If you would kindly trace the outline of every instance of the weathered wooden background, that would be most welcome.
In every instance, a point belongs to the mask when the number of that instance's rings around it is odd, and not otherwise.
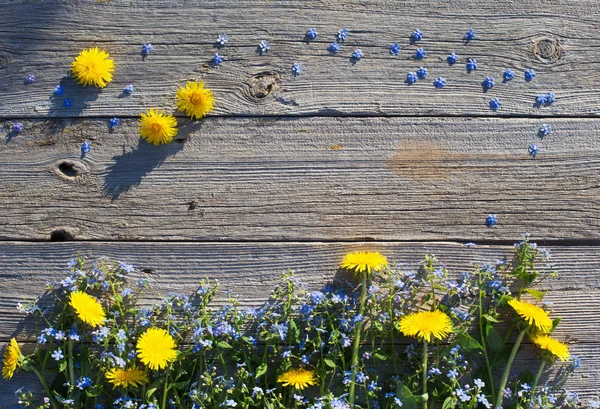
[[[597,0],[519,1],[306,1],[234,0],[212,1],[0,1],[0,206],[0,343],[15,335],[27,343],[15,305],[40,293],[46,281],[61,277],[67,261],[77,253],[111,257],[156,271],[156,288],[192,290],[200,278],[211,277],[252,305],[264,300],[282,272],[290,267],[315,287],[330,279],[342,255],[349,250],[376,249],[411,270],[424,254],[433,252],[455,272],[469,267],[471,261],[495,260],[511,253],[510,244],[526,231],[549,248],[561,279],[547,285],[556,316],[564,317],[558,333],[582,359],[583,367],[567,386],[588,399],[600,391],[600,315],[600,246],[600,4]],[[216,93],[217,109],[206,120],[195,123],[181,117],[178,141],[163,147],[149,146],[138,138],[135,121],[141,111],[155,106],[174,111],[174,91],[188,79],[201,79]],[[83,47],[102,47],[112,55],[117,66],[113,83],[101,91],[77,86],[68,76],[70,61]],[[20,374],[12,382],[0,381],[1,406],[12,407],[12,392],[28,380]],[[426,33],[420,44],[429,52],[424,62],[415,61],[409,35],[417,27]],[[209,65],[218,33],[227,32],[230,42],[218,51],[226,60],[219,68]],[[326,51],[337,30],[346,26],[351,35],[335,56]],[[431,72],[429,78],[408,87],[405,74],[423,65]],[[535,95],[554,91],[558,101],[550,107],[535,107]],[[61,83],[74,106],[65,110],[62,98],[51,97],[53,88]],[[488,75],[496,77],[496,87],[484,93],[480,82]],[[541,141],[536,131],[543,122],[552,125],[553,132]],[[273,48],[261,57],[255,49],[262,39],[270,41]],[[314,42],[303,41],[304,32],[314,25],[320,34]],[[499,225],[488,229],[483,222],[489,213],[498,214]],[[95,143],[92,151],[83,158],[79,149],[84,139]],[[509,67],[518,73],[514,80],[502,84],[502,72]],[[348,59],[355,48],[361,48],[366,57],[354,64]],[[500,111],[492,112],[486,104],[495,96],[503,102]],[[446,88],[436,91],[431,82],[440,75],[447,79]],[[290,68],[294,62],[302,63],[306,72],[293,78]],[[543,149],[535,160],[526,154],[531,142]],[[109,133],[107,120],[117,114],[122,125]],[[396,41],[404,48],[399,56],[389,55],[388,46]],[[465,58],[476,58],[478,70],[466,73]],[[462,38],[472,26],[478,37],[466,45]],[[539,74],[531,83],[522,80],[527,67]],[[452,67],[445,58],[453,50],[462,58]],[[141,44],[151,42],[154,50],[142,60]],[[19,136],[10,132],[14,120],[25,124]],[[133,83],[136,92],[124,97],[122,88]],[[23,83],[28,73],[36,74],[34,84]],[[463,245],[469,240],[479,244],[471,250]]]

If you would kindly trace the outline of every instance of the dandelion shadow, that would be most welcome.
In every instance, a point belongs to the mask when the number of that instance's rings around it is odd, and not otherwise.
[[[183,144],[177,143],[170,143],[165,145],[157,146],[151,145],[140,139],[139,145],[130,151],[126,151],[124,147],[121,155],[115,156],[113,158],[114,163],[107,168],[107,174],[104,179],[103,190],[104,196],[110,197],[113,202],[122,194],[134,187],[140,185],[144,177],[162,164],[167,158],[176,154],[183,149]]]
[[[83,86],[77,83],[71,76],[67,75],[62,78],[58,84],[64,89],[64,95],[57,95],[53,93],[50,97],[51,107],[51,116],[79,116],[88,105],[88,103],[97,100],[102,91],[102,88],[91,86]],[[72,105],[69,109],[65,105],[66,98],[72,100]]]

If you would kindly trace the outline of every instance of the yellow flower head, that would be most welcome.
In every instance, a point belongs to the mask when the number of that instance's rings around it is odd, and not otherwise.
[[[434,310],[436,311],[414,313],[403,317],[400,321],[400,331],[406,336],[423,338],[426,342],[431,342],[432,336],[440,340],[444,339],[448,334],[452,332],[452,323],[447,314],[439,310]]]
[[[303,368],[299,368],[297,369],[292,369],[282,374],[278,377],[277,382],[282,383],[283,387],[291,386],[298,390],[302,390],[309,386],[318,384],[314,371],[310,371]]]
[[[352,253],[349,253],[345,255],[339,267],[343,269],[352,270],[358,274],[364,274],[371,275],[373,271],[378,272],[385,268],[388,264],[387,260],[384,256],[377,252],[356,252]]]
[[[18,366],[20,366],[19,360],[23,357],[22,356],[19,345],[13,337],[5,348],[4,357],[2,371],[2,375],[4,379],[8,380],[12,378]]]
[[[137,387],[144,384],[148,383],[148,379],[147,375],[144,371],[137,369],[129,369],[111,368],[105,375],[109,382],[116,387],[124,387],[126,388],[130,386]]]
[[[168,363],[174,361],[177,355],[175,348],[176,348],[175,340],[172,337],[166,330],[158,328],[149,328],[145,333],[141,335],[137,342],[137,352],[141,362],[154,370],[162,369],[166,367]]]
[[[212,92],[210,89],[204,88],[204,82],[198,82],[188,81],[185,87],[180,87],[177,91],[176,95],[177,101],[177,108],[193,119],[201,119],[214,109],[214,97]]]
[[[101,304],[97,299],[82,291],[78,291],[70,294],[69,299],[69,305],[73,308],[79,319],[93,327],[96,327],[103,323],[106,318],[105,313]]]
[[[567,345],[557,340],[552,338],[547,335],[538,335],[532,338],[532,340],[537,346],[544,350],[548,351],[552,354],[557,357],[564,362],[569,360],[570,356],[569,350]]]
[[[552,328],[552,321],[549,316],[548,312],[537,306],[526,302],[515,299],[511,299],[508,303],[516,312],[520,316],[531,326],[544,333],[549,333]]]
[[[103,88],[112,80],[112,74],[114,70],[114,61],[110,59],[108,53],[95,47],[81,51],[72,63],[71,70],[79,84],[86,86],[90,85]]]
[[[139,123],[139,130],[140,134],[147,142],[155,145],[159,145],[169,143],[177,133],[177,119],[172,115],[168,115],[157,109],[151,109],[142,114]]]

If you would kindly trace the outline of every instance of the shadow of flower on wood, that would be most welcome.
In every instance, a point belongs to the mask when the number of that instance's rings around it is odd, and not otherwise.
[[[104,195],[111,198],[113,202],[123,193],[128,191],[133,187],[140,185],[144,177],[158,167],[169,157],[174,155],[184,148],[182,143],[171,143],[160,146],[155,146],[140,140],[139,145],[130,151],[126,151],[123,147],[123,154],[113,157],[114,163],[107,168],[107,173],[104,179],[103,190]]]

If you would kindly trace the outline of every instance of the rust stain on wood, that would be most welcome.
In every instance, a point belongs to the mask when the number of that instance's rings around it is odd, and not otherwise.
[[[507,159],[508,155],[498,155],[482,154],[477,156],[453,151],[444,148],[434,143],[425,141],[413,141],[401,144],[397,153],[391,158],[386,167],[394,175],[411,178],[417,180],[425,181],[440,180],[445,181],[458,174],[488,171],[492,169],[491,164],[482,165],[482,159]]]

